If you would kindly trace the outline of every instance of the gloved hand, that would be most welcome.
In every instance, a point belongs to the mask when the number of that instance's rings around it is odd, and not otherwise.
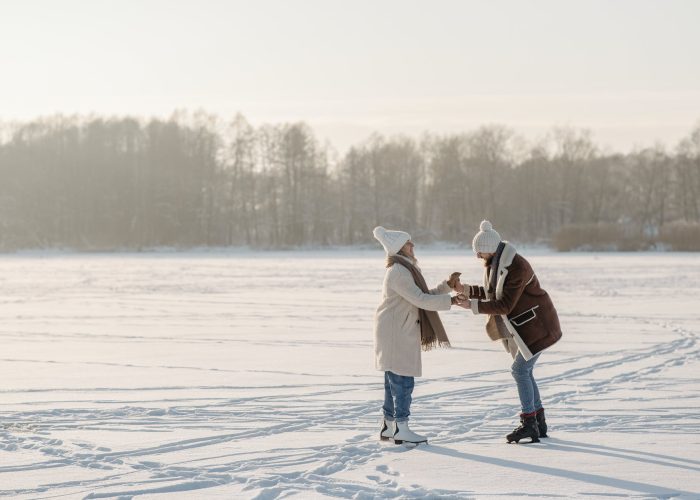
[[[450,277],[447,281],[448,286],[452,289],[460,293],[464,293],[464,286],[460,283],[460,278],[461,272],[453,272]]]

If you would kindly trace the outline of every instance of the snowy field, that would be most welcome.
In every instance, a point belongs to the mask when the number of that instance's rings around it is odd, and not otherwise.
[[[483,332],[484,319],[459,308],[441,314],[454,348],[423,354],[424,377],[416,381],[411,427],[429,436],[431,444],[411,450],[377,440],[383,378],[373,369],[372,322],[384,272],[382,252],[357,250],[318,252],[0,256],[0,496],[19,498],[266,498],[520,498],[700,498],[700,254],[554,254],[525,252],[559,310],[564,338],[541,356],[536,372],[547,410],[551,437],[530,445],[506,444],[504,435],[515,427],[519,408],[508,355]],[[480,282],[482,267],[469,252],[415,250],[430,285],[459,269],[465,282]]]

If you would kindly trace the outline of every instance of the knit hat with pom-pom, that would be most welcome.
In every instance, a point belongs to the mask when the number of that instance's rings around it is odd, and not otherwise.
[[[395,255],[403,247],[405,243],[409,241],[412,237],[407,233],[402,231],[388,230],[381,226],[377,226],[373,231],[374,236],[383,246],[389,256]]]
[[[474,237],[472,243],[473,251],[476,253],[495,253],[499,244],[501,241],[501,235],[493,229],[492,225],[489,221],[485,220],[480,223],[480,230]]]

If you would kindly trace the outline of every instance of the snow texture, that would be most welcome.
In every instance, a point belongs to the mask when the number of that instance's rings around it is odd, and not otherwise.
[[[441,314],[454,347],[423,354],[424,377],[417,380],[410,425],[431,441],[412,450],[378,440],[383,376],[373,369],[372,326],[384,271],[384,257],[378,250],[306,252],[3,256],[0,261],[0,495],[15,498],[273,498],[553,498],[700,498],[700,422],[699,345],[700,254],[526,254],[558,308],[565,337],[540,357],[536,372],[547,411],[551,437],[538,444],[506,444],[504,436],[515,427],[519,408],[508,355],[483,332],[484,319],[459,308]],[[469,250],[426,250],[415,249],[431,286],[458,269],[464,282],[480,282],[482,269]]]

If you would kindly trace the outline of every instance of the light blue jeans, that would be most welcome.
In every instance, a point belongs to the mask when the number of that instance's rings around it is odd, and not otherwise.
[[[516,383],[523,414],[531,414],[542,408],[542,404],[538,387],[533,375],[534,366],[539,357],[540,353],[536,354],[527,362],[519,351],[511,367],[511,373]]]
[[[410,407],[412,400],[412,394],[414,386],[414,377],[398,375],[390,371],[385,371],[385,394],[383,410],[385,420],[390,421],[403,422],[407,421],[410,414]]]

